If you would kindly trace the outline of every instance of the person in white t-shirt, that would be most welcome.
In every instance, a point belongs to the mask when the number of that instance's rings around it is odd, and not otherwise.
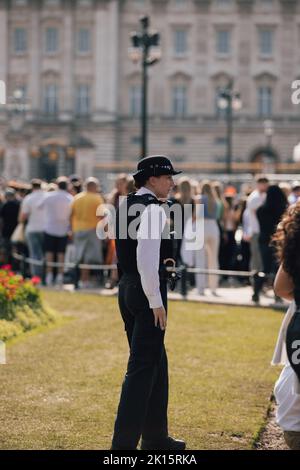
[[[55,257],[59,263],[63,264],[68,239],[68,235],[70,231],[70,222],[71,208],[73,197],[68,191],[69,182],[67,178],[62,176],[58,178],[56,182],[58,187],[58,189],[49,193],[43,202],[43,206],[45,210],[45,215],[46,219],[45,226],[45,249],[47,262],[53,262]],[[46,284],[50,286],[53,282],[53,269],[51,266],[47,266]],[[56,277],[56,284],[61,285],[63,284],[63,272],[64,268],[63,265],[58,268],[58,273]]]
[[[44,237],[45,215],[45,210],[43,206],[43,202],[47,194],[41,189],[42,181],[38,179],[31,180],[32,192],[23,199],[19,217],[19,221],[23,223],[27,222],[25,231],[25,235],[28,247],[30,259],[31,258],[35,260],[42,261],[44,256]],[[32,276],[37,276],[42,277],[42,265],[36,265],[32,264],[30,267]]]

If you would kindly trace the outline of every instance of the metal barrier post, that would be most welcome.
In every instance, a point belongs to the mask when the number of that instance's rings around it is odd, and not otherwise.
[[[259,295],[260,292],[267,278],[267,274],[261,271],[257,271],[254,275],[253,277],[254,285],[253,287],[254,291],[254,297]]]
[[[77,263],[74,269],[74,286],[75,290],[79,289],[80,272],[79,263]]]
[[[26,260],[25,262],[26,257],[23,253],[22,256],[20,263],[21,272],[24,279],[26,278]]]
[[[42,272],[42,285],[45,286],[46,286],[46,279],[47,267],[47,263],[45,258],[43,259]]]
[[[186,267],[183,267],[181,274],[181,295],[185,298],[187,294],[187,276]]]

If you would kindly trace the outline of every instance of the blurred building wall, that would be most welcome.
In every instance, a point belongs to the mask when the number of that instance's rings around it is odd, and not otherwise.
[[[134,161],[140,156],[140,135],[139,110],[141,74],[139,65],[129,62],[128,53],[130,33],[138,28],[139,17],[144,14],[150,14],[152,28],[161,33],[162,60],[149,70],[149,153],[168,153],[178,162],[226,162],[226,129],[224,116],[216,110],[217,92],[233,78],[235,90],[241,93],[243,108],[235,114],[233,144],[233,161],[246,162],[256,158],[284,162],[291,162],[293,149],[299,140],[300,106],[291,103],[291,83],[300,77],[300,0],[284,0],[0,0],[0,79],[6,81],[9,101],[16,89],[21,89],[28,108],[23,112],[0,109],[0,169],[6,177],[27,179],[36,176],[50,178],[59,173],[78,172],[84,177],[94,173],[101,173],[100,166],[107,162]],[[271,140],[264,133],[264,122],[267,118],[273,121],[274,134]]]

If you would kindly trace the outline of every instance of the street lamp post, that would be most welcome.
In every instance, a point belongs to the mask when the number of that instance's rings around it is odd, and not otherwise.
[[[7,109],[10,114],[10,120],[11,130],[14,132],[19,132],[22,128],[24,123],[25,117],[26,112],[31,108],[24,94],[24,90],[22,88],[18,88],[14,90],[13,95],[8,98],[6,106]]]
[[[6,143],[8,147],[15,148],[14,154],[10,158],[12,159],[9,165],[11,169],[10,172],[12,177],[17,177],[20,175],[21,167],[21,148],[29,136],[24,135],[23,130],[26,118],[26,113],[30,108],[29,102],[26,98],[23,87],[15,88],[11,96],[8,96],[5,107],[9,124],[6,136]],[[18,144],[22,143],[22,145]]]
[[[129,50],[129,55],[132,61],[136,63],[141,61],[142,65],[142,85],[141,108],[141,158],[147,155],[148,148],[147,141],[147,108],[148,86],[148,67],[159,61],[161,57],[161,52],[159,47],[160,35],[156,32],[150,33],[149,30],[150,21],[148,16],[145,16],[140,19],[141,29],[140,33],[133,32],[131,35],[131,40],[132,46]]]
[[[242,105],[240,94],[233,90],[233,80],[230,80],[226,88],[222,90],[219,96],[218,101],[218,107],[221,109],[226,111],[227,141],[226,139],[226,169],[228,174],[232,174],[232,144],[233,122],[233,111],[237,111],[241,109]]]

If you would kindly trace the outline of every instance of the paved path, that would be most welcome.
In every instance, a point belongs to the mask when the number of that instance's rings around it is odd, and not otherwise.
[[[276,406],[274,402],[272,402],[272,406],[268,415],[268,420],[265,428],[261,436],[259,441],[255,447],[258,450],[289,450],[289,449],[284,440],[283,433],[281,429],[276,423]]]
[[[251,299],[253,291],[249,285],[245,287],[221,287],[217,289],[217,295],[212,295],[208,289],[205,290],[205,295],[198,295],[196,289],[192,289],[187,296],[185,300],[197,302],[204,302],[216,304],[250,306],[254,307],[256,306],[273,308],[286,311],[288,304],[287,302],[275,303],[272,289],[261,295],[260,303],[257,306]],[[93,288],[91,289],[81,289],[77,292],[98,294],[105,296],[112,296],[117,295],[117,288],[113,289]],[[184,299],[179,292],[173,292],[169,291],[169,299],[174,300],[182,300]],[[70,291],[74,291],[74,286],[70,284],[68,285],[64,285],[64,290]],[[52,288],[42,288],[45,289],[60,289],[54,287]]]
[[[208,289],[206,289],[205,294],[201,296],[197,294],[197,290],[193,290],[187,295],[187,300],[213,303],[230,305],[253,306],[257,305],[251,300],[253,292],[251,287],[247,286],[248,287],[220,287],[217,291],[217,295],[212,295]],[[287,303],[275,303],[274,299],[274,295],[271,290],[261,295],[259,306],[277,308],[284,309],[287,307]],[[170,299],[178,300],[178,299],[182,300],[182,295],[175,293],[170,293]]]

